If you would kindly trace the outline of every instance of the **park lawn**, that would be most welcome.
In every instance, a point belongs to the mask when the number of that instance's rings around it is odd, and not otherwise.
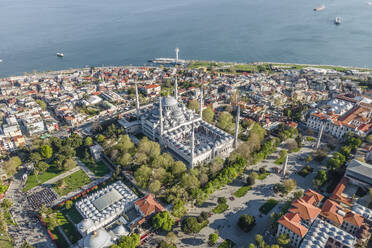
[[[83,219],[83,218],[80,214],[76,209],[75,206],[73,206],[69,209],[64,209],[60,211],[65,215],[68,215],[72,221],[76,224],[80,223]]]
[[[217,214],[222,213],[227,210],[229,206],[227,205],[229,204],[223,203],[222,204],[218,204],[215,208],[213,208],[212,212]]]
[[[246,195],[246,194],[251,188],[251,186],[243,186],[237,190],[234,194],[234,196],[238,197],[242,197]]]
[[[90,163],[86,164],[86,165],[90,171],[91,171],[96,175],[94,176],[100,177],[105,175],[109,173],[110,171],[110,170],[103,161],[99,161],[95,163]]]
[[[268,200],[259,208],[259,211],[265,214],[268,214],[278,203],[278,201],[272,198]]]
[[[258,175],[257,179],[262,180],[263,180],[269,175],[271,174],[269,172],[265,172],[265,173],[258,174]]]
[[[3,248],[13,248],[14,246],[10,240],[5,236],[1,233],[0,236],[0,247]]]
[[[52,186],[55,191],[59,196],[63,196],[71,192],[76,190],[82,186],[83,186],[91,182],[91,181],[84,171],[80,170],[77,171],[61,180],[64,180],[66,186],[62,188],[57,187],[59,181],[55,182],[57,183]]]
[[[51,230],[51,234],[52,233],[54,237],[54,241],[56,242],[58,247],[61,248],[65,247],[69,247],[69,245],[67,241],[65,240],[63,236],[58,229],[59,228],[54,228],[56,229]]]
[[[52,166],[51,166],[43,173],[38,175],[37,177],[34,175],[30,175],[27,179],[25,186],[22,190],[22,192],[25,192],[37,186],[38,185],[43,183],[55,177],[61,173],[61,171],[56,168]]]
[[[282,165],[284,163],[286,156],[282,157],[281,157],[274,161],[274,163],[278,165]]]
[[[5,219],[7,224],[10,225],[12,225],[17,226],[17,225],[13,220],[9,211],[8,210],[4,210],[3,212],[4,216]]]
[[[315,137],[307,136],[306,139],[308,141],[314,141],[317,139]]]
[[[63,231],[71,242],[72,243],[74,244],[75,243],[82,238],[82,237],[73,224],[69,222],[62,212],[58,212],[57,214],[57,218],[59,221],[60,227],[61,227]]]
[[[308,166],[303,167],[298,173],[300,176],[305,177],[311,173],[313,172],[313,168],[311,166],[307,165]]]
[[[235,246],[235,243],[232,241],[228,239],[224,240],[218,247],[219,248],[231,248]]]

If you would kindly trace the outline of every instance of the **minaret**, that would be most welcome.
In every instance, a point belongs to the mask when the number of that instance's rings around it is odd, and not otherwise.
[[[160,121],[160,134],[159,138],[160,144],[162,144],[163,128],[163,121],[162,106],[162,98],[160,95],[159,101],[159,105]]]
[[[285,161],[282,168],[281,175],[283,177],[285,177],[287,169],[288,158],[288,154],[285,159]]]
[[[135,82],[135,86],[136,100],[136,106],[137,120],[139,120],[140,114],[140,109],[139,98],[138,89],[137,82]]]
[[[238,145],[238,138],[239,130],[240,114],[240,107],[239,103],[237,107],[236,118],[235,131],[234,144],[234,148],[236,149]]]
[[[317,150],[320,146],[322,136],[324,129],[325,124],[323,123],[322,123],[318,138],[316,146],[316,148]]]
[[[200,117],[202,120],[202,116],[203,104],[203,89],[201,86],[200,91]]]
[[[178,100],[178,87],[177,76],[176,74],[175,83],[175,98],[177,102]]]
[[[178,64],[179,56],[179,48],[177,48],[175,49],[176,55],[176,61]]]
[[[191,163],[191,168],[193,168],[194,154],[195,144],[194,129],[194,121],[192,121],[191,139],[191,161],[190,165]]]

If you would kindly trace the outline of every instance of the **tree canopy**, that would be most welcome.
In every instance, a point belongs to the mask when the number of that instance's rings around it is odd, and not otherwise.
[[[165,231],[170,231],[175,222],[168,211],[165,211],[154,214],[156,215],[152,218],[152,222],[155,229],[161,229]]]

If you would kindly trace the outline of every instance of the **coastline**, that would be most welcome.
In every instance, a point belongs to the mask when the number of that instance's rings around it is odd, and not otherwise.
[[[187,60],[188,63],[184,67],[189,67],[196,63],[195,68],[200,68],[214,66],[249,66],[253,67],[260,66],[268,66],[268,65],[280,67],[287,67],[290,69],[301,69],[306,67],[310,67],[324,69],[333,69],[337,70],[342,69],[342,71],[353,70],[357,70],[363,72],[368,72],[372,73],[372,67],[347,66],[337,65],[315,64],[290,63],[261,61],[246,63],[241,62],[223,61],[201,60]],[[8,78],[14,78],[26,76],[38,76],[54,74],[57,75],[59,74],[72,73],[75,71],[79,71],[89,70],[91,67],[78,67],[76,68],[71,68],[59,70],[41,71],[41,72],[34,70],[31,72],[23,72],[23,75],[20,74],[18,75],[0,76],[0,80]],[[125,68],[156,67],[160,67],[160,64],[148,64],[144,65],[122,65],[92,66],[95,68]]]

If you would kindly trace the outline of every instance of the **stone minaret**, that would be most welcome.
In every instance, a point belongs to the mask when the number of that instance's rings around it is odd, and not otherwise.
[[[159,102],[159,106],[160,122],[160,134],[159,138],[160,144],[162,144],[163,128],[163,121],[162,106],[162,98],[160,95]]]
[[[194,154],[195,144],[194,129],[194,120],[192,123],[191,138],[191,164],[190,162],[191,166],[189,167],[193,168]]]
[[[317,150],[320,146],[322,136],[324,129],[325,124],[323,123],[322,123],[318,138],[316,146],[316,148]]]
[[[203,104],[203,88],[201,88],[200,91],[200,116],[202,120],[202,116]]]
[[[239,130],[240,114],[240,107],[239,103],[237,107],[236,118],[235,131],[234,144],[234,148],[236,149],[238,145],[238,138]]]
[[[140,109],[139,98],[138,89],[137,82],[135,82],[135,86],[136,100],[136,106],[137,120],[139,120],[140,116]]]
[[[284,163],[282,168],[281,175],[283,177],[285,177],[287,170],[288,156],[289,155],[287,155]]]
[[[178,87],[177,76],[176,74],[175,83],[175,98],[177,102],[178,100]]]

